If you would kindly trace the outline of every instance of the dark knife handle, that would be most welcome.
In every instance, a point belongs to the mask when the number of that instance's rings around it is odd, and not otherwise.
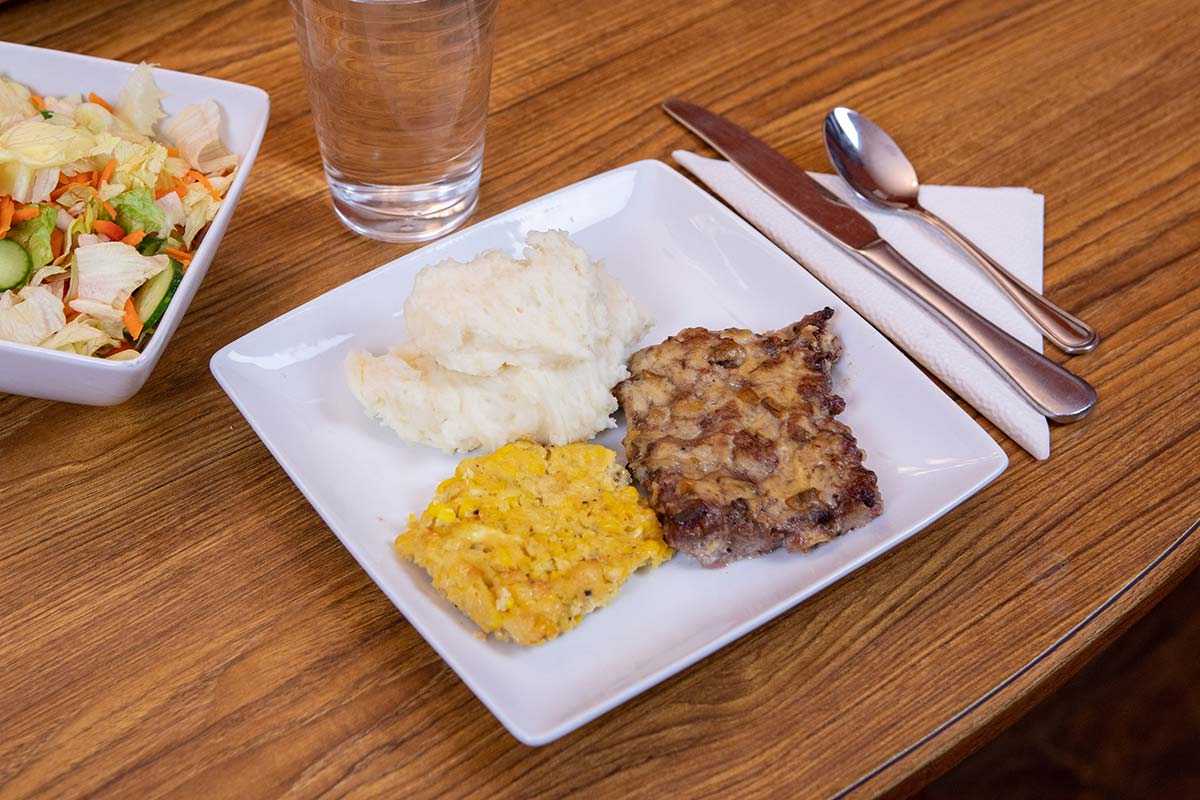
[[[1097,400],[1097,394],[1089,383],[1022,343],[963,303],[932,280],[887,243],[880,241],[855,251],[906,294],[933,313],[938,319],[988,361],[1036,408],[1048,418],[1057,422],[1074,422],[1089,414]]]

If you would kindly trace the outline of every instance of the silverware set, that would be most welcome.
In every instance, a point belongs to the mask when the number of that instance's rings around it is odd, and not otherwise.
[[[940,286],[886,242],[868,219],[833,195],[792,162],[741,127],[700,106],[673,97],[662,104],[665,111],[704,140],[758,186],[841,247],[858,257],[926,310],[971,347],[1047,418],[1062,423],[1083,419],[1094,406],[1098,395],[1089,383],[1008,334]],[[856,193],[872,204],[913,214],[928,223],[972,258],[1057,347],[1070,354],[1089,351],[1099,343],[1097,331],[1025,285],[950,225],[920,205],[918,198],[919,183],[915,169],[892,139],[869,119],[850,109],[838,107],[827,116],[824,127],[825,141],[834,168]]]

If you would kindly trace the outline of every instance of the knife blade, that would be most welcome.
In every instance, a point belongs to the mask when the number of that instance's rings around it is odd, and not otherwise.
[[[847,246],[856,250],[864,248],[881,239],[874,225],[858,212],[836,199],[806,173],[769,145],[730,121],[698,105],[672,97],[661,104],[670,115],[705,141],[767,193]]]
[[[968,344],[1042,414],[1057,422],[1072,422],[1087,416],[1098,399],[1092,385],[1005,332],[941,287],[886,242],[868,219],[833,195],[782,154],[741,127],[700,106],[674,97],[661,103],[664,110],[714,148],[759,187],[813,227],[866,262]]]

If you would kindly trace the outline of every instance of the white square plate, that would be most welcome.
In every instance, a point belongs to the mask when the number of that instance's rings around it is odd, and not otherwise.
[[[282,316],[220,350],[210,362],[218,381],[314,507],[382,590],[509,730],[526,744],[544,744],[574,729],[795,605],[915,533],[993,480],[1008,465],[1004,452],[981,428],[878,332],[761,234],[703,191],[660,162],[642,161],[575,184],[480,223],[370,272]],[[476,638],[474,625],[436,593],[424,571],[396,557],[391,544],[411,513],[424,509],[438,481],[452,474],[458,459],[421,446],[409,446],[367,417],[346,386],[342,360],[350,350],[380,351],[405,337],[400,309],[418,269],[450,257],[464,261],[491,247],[519,254],[527,231],[563,228],[605,265],[657,317],[647,345],[689,326],[765,328],[782,327],[827,304],[836,310],[831,327],[844,341],[844,355],[834,370],[834,388],[846,401],[845,415],[879,480],[886,511],[869,525],[806,555],[777,554],[706,571],[685,556],[630,579],[616,600],[558,639],[536,649]],[[597,436],[596,441],[619,450],[624,429]]]
[[[0,392],[92,405],[112,405],[126,401],[142,387],[162,355],[203,280],[238,203],[266,129],[270,105],[268,95],[260,88],[218,79],[156,68],[153,77],[164,93],[163,110],[170,116],[192,103],[215,100],[222,110],[221,140],[240,157],[239,167],[222,205],[205,234],[171,302],[144,351],[134,359],[119,361],[86,356],[0,340]],[[18,80],[40,94],[51,96],[97,93],[114,101],[134,68],[133,64],[0,41],[0,74]]]

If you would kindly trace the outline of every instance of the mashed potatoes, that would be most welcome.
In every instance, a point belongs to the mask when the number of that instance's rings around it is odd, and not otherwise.
[[[618,407],[610,389],[627,376],[626,361],[652,324],[648,314],[624,289],[563,232],[530,232],[523,261],[492,250],[466,263],[449,261],[421,270],[403,311],[411,340],[393,347],[385,354],[350,353],[345,363],[350,388],[369,413],[391,427],[406,441],[428,444],[451,453],[481,448],[494,449],[523,437],[554,446],[584,439],[614,425],[610,416]]]

